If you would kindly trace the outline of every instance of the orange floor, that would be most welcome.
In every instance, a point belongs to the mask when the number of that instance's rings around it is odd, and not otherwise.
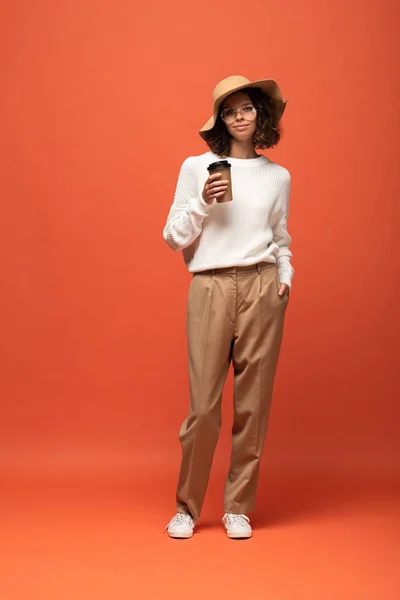
[[[399,575],[399,488],[390,483],[313,475],[282,475],[264,473],[259,493],[259,509],[252,519],[254,534],[252,540],[242,541],[228,540],[220,521],[222,514],[220,505],[223,480],[221,474],[213,472],[204,510],[195,535],[191,540],[172,540],[162,531],[173,510],[174,473],[157,475],[152,482],[139,473],[121,476],[119,480],[110,476],[97,480],[85,477],[80,480],[66,477],[50,483],[35,477],[2,481],[0,550],[1,554],[0,600],[145,600],[149,599],[292,600],[398,600],[400,596]]]

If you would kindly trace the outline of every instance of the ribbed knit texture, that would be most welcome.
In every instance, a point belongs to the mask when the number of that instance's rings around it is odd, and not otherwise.
[[[289,214],[290,174],[285,168],[271,161],[262,155],[254,159],[227,158],[232,166],[231,171],[233,201],[226,203],[214,203],[209,205],[203,201],[202,194],[204,184],[208,176],[207,166],[211,163],[222,159],[210,152],[187,158],[183,163],[180,171],[173,204],[172,204],[163,233],[163,237],[171,248],[177,251],[182,250],[187,267],[191,273],[215,268],[255,264],[261,262],[276,262],[278,266],[280,281],[290,286],[294,271],[290,261],[292,253],[289,249],[291,238],[287,230],[287,222]]]

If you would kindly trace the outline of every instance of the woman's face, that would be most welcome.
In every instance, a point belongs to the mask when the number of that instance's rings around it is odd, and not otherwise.
[[[253,106],[251,99],[247,93],[239,91],[232,94],[224,101],[222,107],[225,117],[224,121],[229,133],[235,140],[242,141],[252,139],[256,130],[257,120],[255,114],[248,109]],[[238,109],[245,109],[240,113]]]

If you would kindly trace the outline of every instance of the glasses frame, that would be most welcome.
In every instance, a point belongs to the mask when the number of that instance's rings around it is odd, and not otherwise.
[[[246,108],[250,107],[250,104],[243,107],[236,109],[223,109],[221,112],[220,116],[223,122],[227,124],[233,123],[236,119],[239,112],[245,120],[248,120],[242,111]],[[228,123],[223,115],[223,114],[225,110],[232,110],[234,113],[232,120],[230,118]],[[257,115],[257,111],[256,107],[252,106],[252,114],[255,116],[251,118],[251,122]]]

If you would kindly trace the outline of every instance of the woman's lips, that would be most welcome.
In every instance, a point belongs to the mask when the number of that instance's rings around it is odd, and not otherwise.
[[[237,126],[234,128],[240,131],[247,129],[248,125],[242,125],[241,126]]]

